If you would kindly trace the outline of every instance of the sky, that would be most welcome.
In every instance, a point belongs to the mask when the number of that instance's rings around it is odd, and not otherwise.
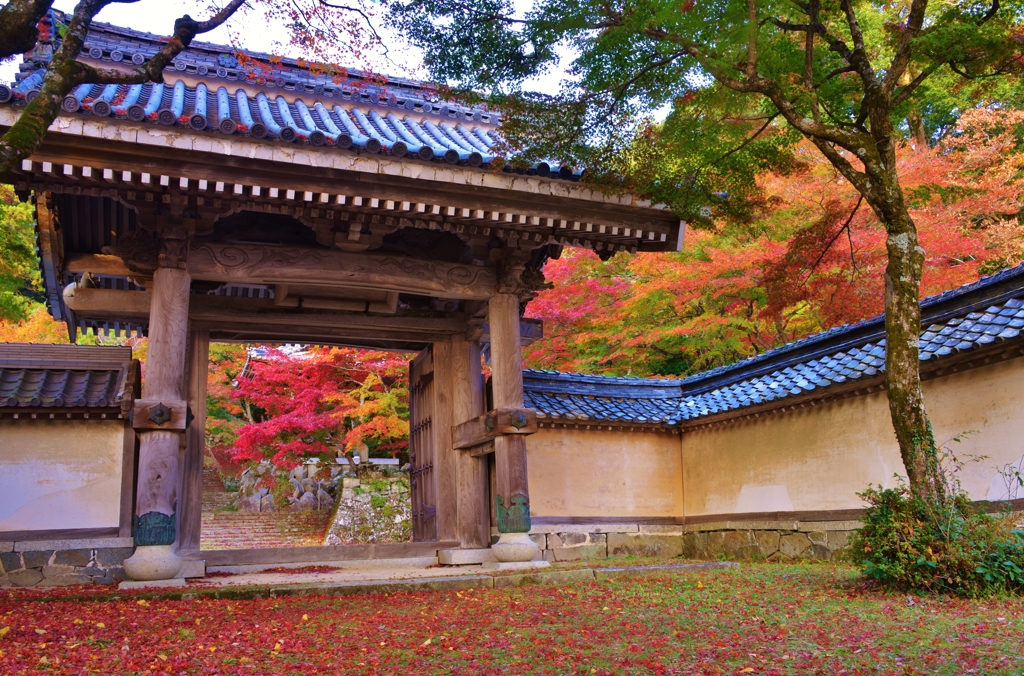
[[[107,6],[97,15],[96,20],[133,29],[166,35],[172,31],[174,20],[187,13],[200,20],[209,15],[208,3],[183,0],[141,0],[128,4],[114,3]],[[254,14],[249,17],[234,17],[218,29],[196,37],[198,41],[229,45],[233,34],[240,46],[250,51],[267,52],[296,57],[301,55],[281,46],[287,39],[285,33],[280,27],[266,24]],[[381,58],[375,61],[375,70],[388,75],[423,79],[427,76],[422,67],[422,55],[417,49],[405,43],[400,37],[380,26],[377,20],[376,25],[389,50],[390,63]],[[526,89],[552,94],[557,93],[566,76],[564,70],[556,69],[527,83]],[[20,59],[0,65],[0,82],[12,84]],[[53,7],[70,13],[76,4],[76,0],[56,0]],[[529,8],[532,0],[515,0],[516,9],[521,12]],[[563,58],[563,66],[568,66],[567,59]],[[340,64],[351,67],[360,64]]]

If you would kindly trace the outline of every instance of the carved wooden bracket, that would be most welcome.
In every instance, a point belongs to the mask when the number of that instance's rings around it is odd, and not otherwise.
[[[186,269],[187,265],[189,246],[188,233],[184,226],[177,225],[168,227],[158,233],[140,229],[121,236],[116,246],[109,246],[102,249],[103,254],[118,256],[130,271],[144,275],[151,275],[158,267]]]
[[[538,428],[536,410],[525,408],[495,409],[473,419],[452,427],[453,449],[469,449],[489,443],[499,435],[508,434],[534,434]]]
[[[192,419],[185,400],[157,400],[137,399],[134,403],[132,415],[132,427],[137,430],[185,430]]]

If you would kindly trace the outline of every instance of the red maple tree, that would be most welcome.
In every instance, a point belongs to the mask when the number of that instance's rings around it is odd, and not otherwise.
[[[274,348],[259,360],[251,360],[247,372],[236,379],[232,400],[249,410],[248,421],[237,429],[237,440],[233,442],[234,460],[240,462],[257,462],[266,459],[279,468],[288,470],[310,458],[332,459],[340,454],[349,454],[365,445],[372,457],[393,456],[408,447],[408,360],[406,355],[390,352],[363,351],[349,348],[313,348],[289,356]]]
[[[855,190],[830,164],[808,149],[803,155],[803,169],[790,175],[766,174],[759,179],[765,194],[764,207],[751,220],[716,223],[714,229],[689,232],[682,253],[618,255],[603,263],[590,251],[571,250],[544,269],[553,286],[529,305],[528,314],[545,321],[545,338],[523,350],[527,366],[620,375],[682,375],[729,363],[827,328],[868,318],[884,310],[885,230]],[[923,298],[1024,260],[1024,230],[1018,222],[1024,190],[1024,156],[1018,131],[1024,123],[1024,111],[971,110],[965,113],[953,133],[935,148],[904,146],[899,153],[900,171],[927,256],[922,285]]]

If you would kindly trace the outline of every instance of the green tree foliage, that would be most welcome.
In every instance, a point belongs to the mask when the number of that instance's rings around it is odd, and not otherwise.
[[[35,244],[34,219],[31,204],[20,201],[9,187],[0,185],[0,320],[18,321],[27,319],[40,299],[40,276]]]
[[[392,22],[423,47],[434,76],[454,83],[457,93],[482,88],[503,111],[510,150],[522,152],[525,159],[555,157],[586,166],[595,174],[589,180],[608,189],[624,187],[669,206],[690,223],[709,228],[716,217],[753,215],[763,196],[755,179],[760,172],[793,169],[793,147],[805,138],[855,189],[886,230],[886,379],[891,417],[913,492],[931,505],[947,500],[920,383],[917,340],[920,330],[919,295],[925,260],[897,166],[897,148],[908,133],[927,141],[922,116],[953,108],[948,98],[995,95],[997,84],[1020,69],[1021,0],[871,3],[863,0],[725,0],[718,2],[663,0],[537,0],[525,15],[515,17],[511,0],[394,0]],[[554,65],[561,49],[575,56],[561,95],[543,97],[522,93],[522,82]],[[654,124],[650,117],[661,108],[670,109],[664,124]],[[933,107],[923,98],[930,92],[945,92]],[[972,86],[948,87],[947,77]],[[921,88],[932,77],[933,89]]]
[[[802,168],[787,175],[769,172],[756,177],[764,198],[752,222],[718,219],[714,227],[688,232],[683,252],[619,254],[604,262],[591,252],[570,249],[544,268],[553,288],[543,290],[527,309],[529,315],[544,320],[545,337],[523,349],[526,363],[533,367],[619,375],[684,375],[727,364],[820,331],[875,316],[883,310],[885,252],[885,232],[874,213],[863,207],[850,216],[858,200],[857,192],[828,162],[806,145],[798,149]],[[902,146],[897,159],[926,256],[922,280],[921,297],[938,294],[1024,260],[1024,229],[1019,220],[1024,197],[1024,111],[975,109],[968,111],[934,148]]]

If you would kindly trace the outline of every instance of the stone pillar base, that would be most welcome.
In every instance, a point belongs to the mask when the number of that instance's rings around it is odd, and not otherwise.
[[[538,547],[530,538],[527,533],[501,533],[498,540],[490,547],[497,562],[525,562],[532,561],[539,553]]]
[[[134,555],[124,560],[123,564],[125,572],[132,580],[141,581],[152,581],[172,579],[178,574],[184,561],[174,553],[172,545],[137,546]]]

